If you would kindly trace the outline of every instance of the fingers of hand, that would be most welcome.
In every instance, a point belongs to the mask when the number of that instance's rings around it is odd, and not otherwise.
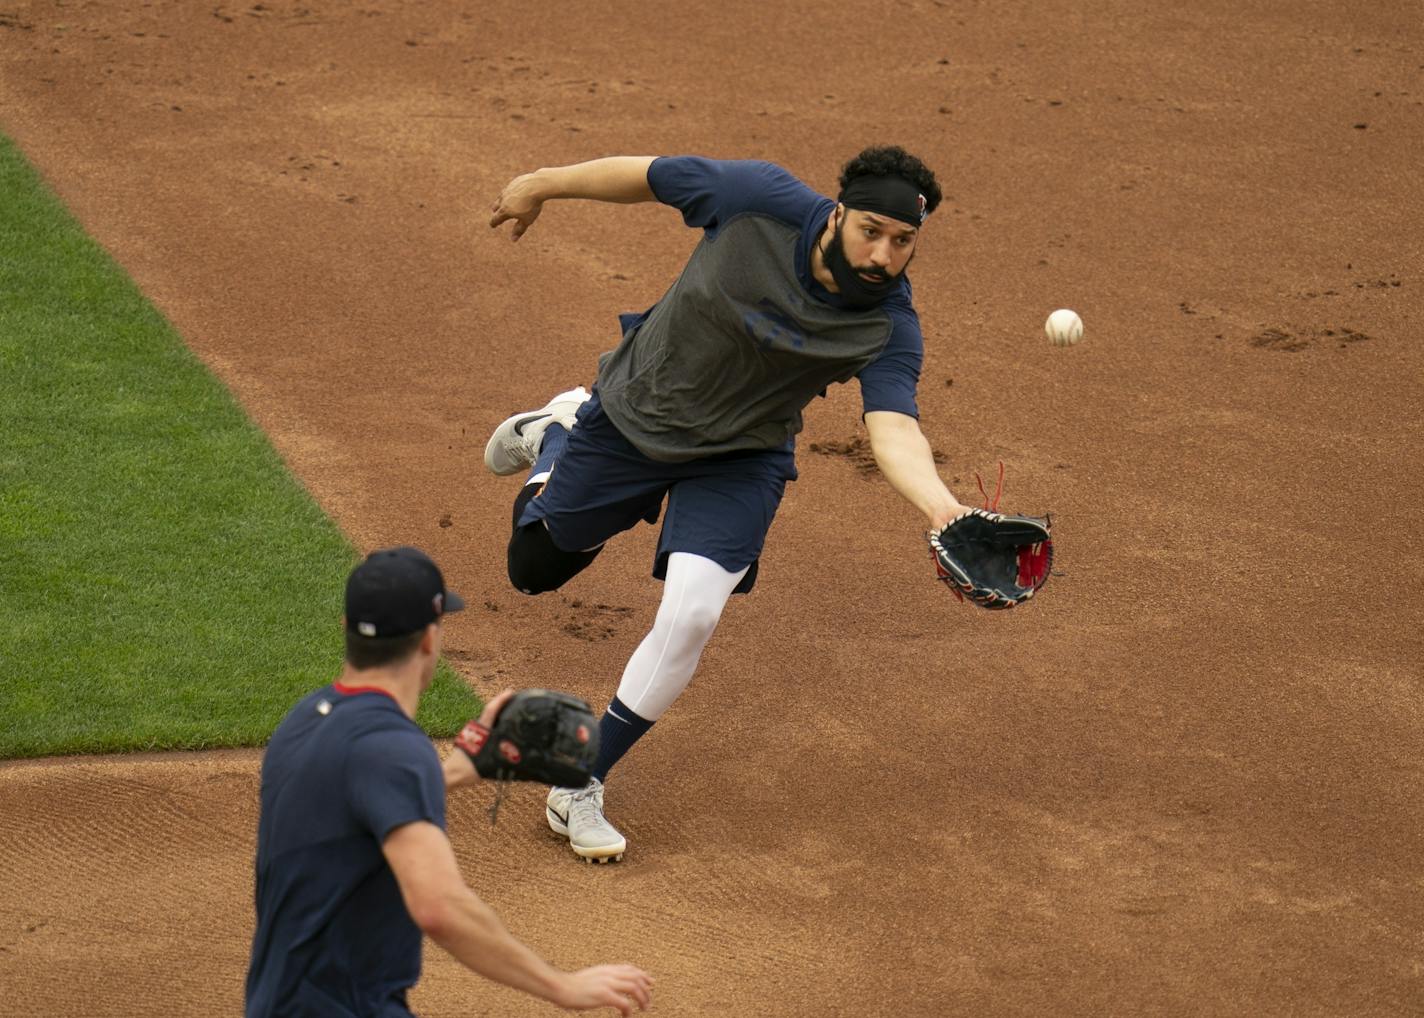
[[[480,723],[488,727],[492,727],[500,712],[513,696],[516,691],[511,688],[506,688],[486,703],[479,719]]]
[[[651,979],[645,973],[637,972],[636,975],[625,976],[620,979],[616,986],[618,992],[632,998],[636,1001],[641,1009],[645,1009],[649,1006],[651,997]]]
[[[624,1016],[631,1015],[635,1010],[646,1010],[647,1005],[646,1001],[633,999],[631,994],[622,992],[609,986],[603,993],[601,1003],[616,1009]]]
[[[654,980],[649,974],[635,968],[633,977],[636,987],[634,995],[639,1001],[641,1006],[645,1009],[651,1004],[651,993]]]
[[[651,976],[632,965],[604,966],[603,973],[602,1002],[617,1009],[624,1015],[631,1014],[635,1004],[638,1010],[646,1010],[650,1005],[653,980]]]

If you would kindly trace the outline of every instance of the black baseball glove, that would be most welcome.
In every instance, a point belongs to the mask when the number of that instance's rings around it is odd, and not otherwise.
[[[476,770],[483,778],[504,781],[531,781],[553,786],[580,788],[588,783],[599,749],[599,729],[588,704],[570,694],[538,688],[520,690],[503,706],[490,729],[476,721],[469,721],[454,743],[469,756]]]
[[[938,575],[960,598],[990,609],[1008,609],[1030,599],[1045,583],[1052,566],[1052,543],[1048,518],[1006,515],[987,509],[972,509],[929,536],[930,550]]]

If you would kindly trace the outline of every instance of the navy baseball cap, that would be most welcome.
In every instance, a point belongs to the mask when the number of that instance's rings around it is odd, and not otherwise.
[[[345,596],[346,628],[348,632],[370,638],[394,637],[413,633],[438,620],[445,614],[463,609],[466,604],[460,596],[446,589],[442,574],[432,559],[419,549],[404,546],[374,551],[352,571],[347,582]]]

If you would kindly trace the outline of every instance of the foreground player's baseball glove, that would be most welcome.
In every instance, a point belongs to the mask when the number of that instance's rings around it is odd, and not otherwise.
[[[931,554],[939,577],[961,598],[990,609],[1011,608],[1031,598],[1045,583],[1052,565],[1052,545],[1049,520],[1034,517],[1006,515],[987,509],[972,509],[929,536]]]
[[[554,786],[580,788],[588,783],[598,750],[598,728],[588,703],[569,694],[538,688],[517,691],[498,713],[491,729],[471,720],[455,740],[455,745],[469,756],[480,776],[503,781],[531,781]]]

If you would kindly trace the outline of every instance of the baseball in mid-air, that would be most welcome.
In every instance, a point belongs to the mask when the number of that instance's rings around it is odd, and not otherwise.
[[[1078,342],[1083,336],[1083,324],[1079,315],[1071,309],[1064,308],[1053,311],[1049,316],[1045,325],[1045,331],[1049,339],[1057,346],[1069,346]]]

